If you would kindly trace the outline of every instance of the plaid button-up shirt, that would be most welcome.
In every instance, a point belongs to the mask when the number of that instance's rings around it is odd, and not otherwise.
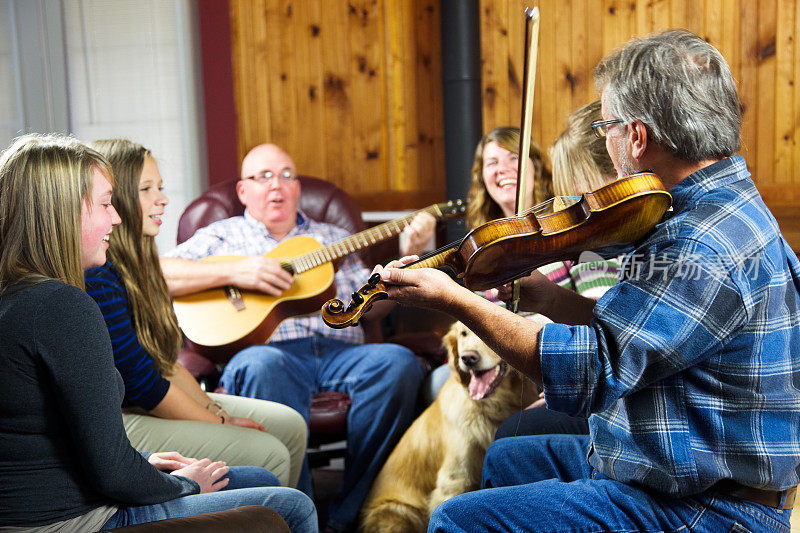
[[[165,257],[173,257],[193,260],[197,260],[214,255],[256,256],[265,254],[287,239],[301,235],[311,236],[324,246],[329,245],[348,236],[348,232],[342,228],[330,224],[320,223],[312,220],[302,212],[298,212],[297,225],[288,235],[279,241],[270,234],[264,225],[245,211],[244,215],[218,221],[198,230],[192,237],[166,254]],[[316,335],[352,343],[362,343],[365,338],[361,327],[352,327],[341,329],[333,329],[325,325],[318,312],[314,315],[292,318],[283,321],[270,338],[271,342],[311,337]],[[356,256],[352,254],[343,258],[333,280],[337,289],[337,297],[349,304],[351,294],[366,283],[370,272]]]
[[[574,415],[591,415],[589,463],[608,477],[678,496],[699,493],[725,477],[757,488],[782,489],[797,485],[800,460],[800,264],[759,195],[741,156],[730,157],[692,174],[672,188],[673,213],[623,261],[621,281],[598,300],[590,326],[546,325],[542,331],[540,349],[547,407]]]

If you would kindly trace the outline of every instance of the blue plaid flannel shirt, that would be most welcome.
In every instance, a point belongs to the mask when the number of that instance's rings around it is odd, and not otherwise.
[[[214,255],[231,255],[248,256],[263,255],[281,243],[269,233],[264,225],[245,211],[244,215],[218,221],[198,230],[192,237],[164,256],[195,260]],[[359,344],[365,340],[362,328],[356,327],[333,329],[325,325],[319,313],[309,316],[290,318],[283,321],[271,336],[270,341],[281,341],[318,336]],[[337,297],[348,303],[351,294],[366,283],[370,272],[356,255],[351,254],[342,260],[335,274],[334,280],[337,290]],[[347,237],[349,233],[341,227],[314,221],[302,212],[298,212],[297,225],[282,241],[298,235],[309,235],[325,246]]]
[[[618,481],[644,486],[669,495],[684,496],[702,492],[719,480],[728,478],[749,486],[778,490],[797,485],[800,460],[800,265],[754,185],[741,155],[724,159],[691,175],[672,188],[673,213],[623,261],[620,281],[598,300],[590,326],[545,325],[539,340],[547,407],[573,415],[591,415],[589,462],[598,471]]]

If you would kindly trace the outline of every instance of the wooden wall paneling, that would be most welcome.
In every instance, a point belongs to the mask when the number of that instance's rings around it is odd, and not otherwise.
[[[588,85],[590,81],[585,74],[585,63],[589,54],[587,43],[590,30],[587,18],[587,8],[585,0],[573,0],[570,12],[566,14],[565,24],[569,25],[571,29],[571,43],[570,56],[565,68],[564,76],[570,91],[570,98],[568,114],[574,109],[588,102]],[[563,129],[565,122],[558,123],[558,130]]]
[[[231,0],[232,48],[240,159],[253,144],[269,141],[282,145],[292,155],[300,172],[325,178],[347,190],[362,207],[372,210],[422,207],[445,198],[440,41],[440,15],[437,0]]]
[[[739,0],[723,0],[721,9],[719,4],[708,2],[707,7],[709,11],[715,11],[720,12],[722,16],[721,25],[721,34],[717,36],[719,45],[718,48],[728,62],[738,85],[741,78],[741,56],[739,43],[741,42],[740,29],[740,22],[741,18]]]
[[[635,8],[635,4],[624,0],[604,0],[605,12],[602,21],[604,29],[604,54],[630,39],[636,32],[634,25],[635,21],[635,17],[633,12]]]
[[[507,23],[507,14],[510,2],[493,2],[489,0],[480,0],[481,68],[481,80],[483,100],[483,125],[484,133],[494,128],[508,125],[509,114],[512,98],[520,98],[519,87],[511,87],[511,81],[522,75],[522,69],[511,69],[510,39]]]
[[[646,34],[653,31],[654,23],[654,9],[647,8],[651,4],[649,0],[636,0],[636,4],[634,8],[636,21],[635,24],[635,30],[638,35]]]
[[[391,177],[396,189],[402,191],[408,191],[408,181],[412,174],[417,175],[420,167],[420,157],[417,136],[419,125],[422,119],[418,114],[418,109],[416,105],[417,70],[415,66],[419,58],[413,22],[417,2],[401,1],[396,3],[396,13],[399,17],[398,33],[400,50],[404,51],[400,56],[400,63],[404,78],[403,82],[395,85],[395,96],[403,102],[404,115],[395,117],[403,122],[402,134],[396,138],[396,154],[403,155],[405,162],[403,168],[399,168]]]
[[[441,103],[442,95],[442,63],[437,59],[441,57],[441,2],[437,0],[417,0],[414,17],[413,33],[417,50],[415,96],[417,104],[418,125],[417,142],[419,155],[417,172],[407,174],[405,182],[408,191],[422,191],[429,195],[435,191],[446,190],[446,177],[443,157],[444,153],[444,117]],[[436,199],[432,197],[428,203],[432,203]]]
[[[552,46],[550,61],[553,63],[551,71],[553,92],[549,101],[542,100],[541,104],[543,108],[542,121],[542,133],[540,139],[555,139],[561,131],[564,117],[572,111],[573,98],[572,51],[579,34],[575,32],[572,17],[572,4],[581,0],[568,0],[549,6],[554,9],[551,15],[553,24],[544,24],[545,31],[544,42],[550,44],[543,47],[543,51]],[[544,70],[542,72],[542,84],[546,82]],[[549,114],[543,113],[546,108],[552,109]],[[543,150],[547,151],[548,145],[542,145]],[[576,24],[580,25],[581,21],[575,20]],[[548,31],[554,34],[548,36]]]
[[[349,24],[346,34],[341,36],[349,39],[351,54],[350,78],[352,86],[353,145],[352,154],[358,170],[344,175],[346,188],[351,194],[357,195],[365,191],[382,190],[388,186],[387,174],[382,155],[386,153],[385,137],[382,132],[386,117],[380,96],[383,91],[381,64],[382,60],[381,45],[383,41],[381,4],[373,0],[351,1],[348,6],[349,16]]]
[[[747,157],[750,168],[755,168],[757,114],[758,92],[757,30],[758,26],[758,7],[755,1],[743,1],[740,6],[740,74],[737,80],[740,100],[743,106],[743,123],[741,131],[742,147],[742,152]]]
[[[305,159],[299,129],[299,107],[301,103],[298,99],[298,82],[296,69],[299,62],[311,59],[298,56],[293,44],[300,38],[300,26],[305,24],[295,14],[295,3],[290,0],[273,2],[271,12],[275,15],[266,17],[267,41],[263,49],[268,53],[269,76],[279,90],[270,92],[269,108],[272,124],[269,138],[253,138],[251,143],[255,144],[274,139],[284,139],[281,144],[293,158]]]
[[[350,78],[350,46],[348,36],[350,30],[346,4],[339,2],[325,3],[322,19],[322,56],[321,67],[323,71],[323,109],[326,146],[322,177],[335,183],[347,191],[352,190],[349,180],[356,179],[352,174],[353,167],[352,162],[351,143],[354,133],[354,125]]]
[[[754,164],[756,179],[760,182],[770,186],[775,183],[774,165],[775,151],[775,95],[776,73],[776,0],[758,0],[758,33],[755,48],[752,53],[756,56],[758,85],[755,97],[756,131],[758,146],[755,156]]]
[[[652,25],[647,33],[654,32],[666,28],[673,27],[671,20],[671,0],[656,0],[652,5]],[[618,46],[624,43],[621,42],[616,44],[613,46]],[[649,5],[643,7],[647,9]]]
[[[559,98],[564,99],[569,98],[567,94],[559,91],[563,72],[559,65],[558,49],[569,51],[569,35],[570,31],[568,27],[558,27],[558,18],[557,13],[561,9],[560,4],[541,2],[540,6],[540,30],[538,50],[538,71],[536,75],[536,81],[534,101],[534,123],[535,127],[531,130],[534,141],[546,150],[547,146],[542,142],[552,134],[553,127],[560,105]],[[511,20],[522,20],[522,10],[510,13]],[[517,117],[522,116],[521,97],[517,102]],[[524,56],[521,52],[515,63],[523,66]],[[522,40],[516,46],[524,52]],[[537,194],[534,201],[538,203],[542,200]],[[556,38],[559,33],[564,37],[563,41]],[[517,119],[514,124],[519,125],[521,120]],[[525,67],[521,66],[520,71]]]
[[[232,56],[235,95],[239,136],[238,159],[241,163],[243,151],[244,139],[248,132],[265,127],[259,124],[259,117],[250,111],[257,106],[259,82],[266,83],[266,73],[262,73],[261,80],[254,76],[248,80],[248,65],[249,49],[248,44],[256,42],[253,26],[247,22],[252,20],[252,4],[234,1],[230,3],[231,11]],[[260,91],[269,91],[269,85],[261,87]]]
[[[603,6],[601,2],[591,0],[587,0],[587,19],[586,23],[589,30],[587,33],[587,43],[588,53],[581,66],[578,75],[587,78],[586,90],[587,94],[584,103],[588,103],[599,97],[595,89],[594,78],[593,79],[594,68],[605,54],[605,50],[603,46],[605,31],[601,23],[603,14]],[[562,124],[564,124],[567,117],[563,117]]]
[[[572,21],[566,21],[572,28],[572,47],[568,81],[571,87],[571,104],[566,114],[558,125],[558,134],[566,125],[566,116],[574,110],[596,99],[596,92],[594,88],[593,68],[602,56],[602,29],[597,22],[600,18],[602,7],[600,3],[587,0],[575,0],[572,7]]]
[[[294,87],[299,108],[292,124],[298,133],[294,148],[296,157],[303,163],[302,173],[327,179],[325,164],[327,151],[331,149],[326,142],[325,130],[324,71],[322,63],[323,54],[322,25],[322,0],[305,0],[294,4],[295,17],[299,22],[293,45],[296,54]]]
[[[793,186],[800,189],[800,156],[800,127],[797,125],[800,124],[800,45],[797,41],[800,36],[800,7],[798,7],[795,12],[793,37],[795,42],[793,86],[794,90],[793,107],[785,111],[787,115],[792,116],[793,130],[793,162],[792,166],[793,174]]]
[[[407,152],[404,148],[405,143],[408,112],[403,94],[403,87],[411,81],[407,79],[403,63],[404,37],[401,11],[405,3],[398,0],[386,0],[386,8],[384,12],[384,23],[386,38],[384,49],[384,62],[387,72],[385,79],[384,100],[388,108],[389,115],[392,119],[390,124],[386,131],[388,153],[387,161],[389,177],[396,176],[405,170],[408,166]]]
[[[717,6],[710,3],[701,4],[701,8],[703,8],[704,24],[702,31],[697,34],[709,42],[714,42],[725,58],[725,53],[723,50],[723,13],[719,10]]]
[[[793,109],[794,103],[793,85],[794,81],[795,45],[793,32],[796,6],[794,1],[786,0],[779,0],[777,7],[776,47],[775,109],[774,107],[775,120],[774,139],[775,144],[774,173],[774,180],[777,185],[785,186],[794,183],[792,174],[793,132],[795,125],[793,113],[786,111]]]

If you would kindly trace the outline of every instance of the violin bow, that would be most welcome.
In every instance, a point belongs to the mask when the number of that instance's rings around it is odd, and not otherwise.
[[[520,144],[518,152],[518,172],[517,191],[515,209],[516,214],[520,215],[532,206],[526,204],[528,187],[533,188],[533,176],[529,176],[529,167],[527,163],[530,151],[531,134],[534,92],[536,73],[539,27],[539,7],[525,8],[525,21],[526,21],[523,82],[525,88],[522,101],[522,115],[520,131]],[[512,295],[509,307],[512,312],[517,313],[520,299],[520,288],[519,281],[512,281]]]

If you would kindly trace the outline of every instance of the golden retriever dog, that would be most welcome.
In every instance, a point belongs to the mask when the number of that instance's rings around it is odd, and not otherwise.
[[[361,509],[360,531],[365,533],[380,532],[426,532],[430,515],[439,504],[452,497],[479,488],[484,457],[500,423],[510,415],[522,409],[536,399],[538,392],[536,385],[506,363],[472,332],[457,321],[444,338],[451,373],[435,400],[406,431],[378,475]]]

